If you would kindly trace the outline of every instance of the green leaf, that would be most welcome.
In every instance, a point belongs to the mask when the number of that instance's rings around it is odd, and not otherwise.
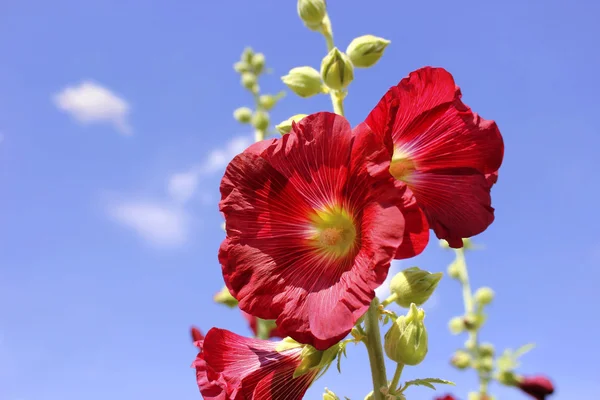
[[[403,391],[407,388],[412,385],[417,386],[425,386],[434,390],[437,390],[433,384],[442,384],[455,385],[453,382],[446,380],[438,378],[423,378],[407,381],[406,381],[401,391]]]
[[[535,345],[534,343],[530,343],[522,346],[514,352],[514,358],[516,359],[527,353],[533,349],[534,347],[535,349]]]

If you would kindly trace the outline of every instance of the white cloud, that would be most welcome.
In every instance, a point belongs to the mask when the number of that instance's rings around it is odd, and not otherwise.
[[[109,208],[109,214],[114,220],[138,233],[144,239],[155,246],[162,247],[176,247],[181,245],[186,242],[188,231],[188,219],[185,213],[180,209],[174,206],[142,201],[136,202],[135,201],[116,204]]]
[[[207,156],[204,162],[192,167],[187,171],[173,174],[169,179],[167,189],[169,196],[177,203],[182,204],[188,201],[196,194],[199,187],[199,181],[204,176],[211,175],[224,169],[229,162],[236,156],[252,144],[252,138],[245,136],[238,136],[226,143],[224,147],[212,150]],[[207,198],[206,194],[203,199]]]
[[[390,287],[389,287],[391,279],[401,270],[401,264],[402,264],[400,260],[393,260],[390,267],[387,277],[383,284],[375,290],[377,297],[382,301],[389,297],[390,293]]]
[[[130,107],[128,103],[105,87],[90,81],[84,81],[78,85],[67,87],[53,96],[54,104],[61,110],[67,113],[80,122],[87,124],[104,122],[112,124],[118,131],[124,135],[132,135],[132,129],[127,120],[130,111]]]

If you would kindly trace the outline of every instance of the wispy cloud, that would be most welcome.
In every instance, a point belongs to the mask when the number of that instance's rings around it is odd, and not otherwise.
[[[78,121],[85,124],[98,123],[111,123],[122,135],[130,135],[134,132],[128,122],[128,117],[130,110],[130,105],[122,98],[118,96],[109,89],[91,81],[84,81],[78,85],[66,87],[61,91],[53,96],[53,101],[57,108],[69,114]]]
[[[184,211],[169,204],[161,204],[151,201],[130,201],[112,205],[108,209],[109,215],[117,222],[133,230],[145,240],[155,246],[168,248],[177,247],[185,243],[187,239],[189,224],[188,218]]]
[[[204,161],[183,172],[179,172],[170,176],[167,182],[165,198],[161,199],[151,198],[139,200],[123,200],[111,203],[107,210],[111,219],[135,232],[143,239],[153,246],[163,248],[174,248],[183,245],[187,240],[191,227],[189,208],[189,203],[192,198],[197,197],[200,204],[205,205],[212,203],[213,199],[206,193],[198,193],[201,179],[213,175],[217,172],[223,170],[230,161],[252,143],[251,137],[240,136],[230,140],[223,147],[214,149],[208,153]]]

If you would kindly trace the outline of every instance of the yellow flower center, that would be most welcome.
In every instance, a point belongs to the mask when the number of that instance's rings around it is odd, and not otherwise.
[[[353,218],[349,212],[340,206],[334,206],[316,210],[311,217],[310,241],[319,250],[328,255],[338,257],[342,257],[346,255],[354,248],[357,236],[356,229]]]
[[[395,148],[389,170],[392,175],[397,179],[405,182],[409,182],[412,174],[416,169],[415,163],[410,157],[409,153],[398,148]]]

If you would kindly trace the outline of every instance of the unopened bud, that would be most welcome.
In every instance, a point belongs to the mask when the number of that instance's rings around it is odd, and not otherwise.
[[[474,314],[476,313],[470,313],[465,316],[463,320],[465,325],[465,328],[468,330],[473,331],[477,330],[485,323],[486,317],[484,314],[480,313]]]
[[[449,276],[453,279],[460,279],[461,277],[461,260],[455,260],[455,261],[451,263],[448,267],[447,271]]]
[[[340,400],[340,398],[333,392],[327,388],[325,388],[325,392],[323,395],[323,400]]]
[[[297,7],[297,11],[299,16],[306,26],[314,30],[319,28],[326,14],[326,7],[325,0],[298,0]]]
[[[267,113],[259,110],[259,111],[254,112],[256,113],[252,116],[252,125],[258,130],[259,130],[263,131],[267,129],[269,124],[269,117]]]
[[[286,93],[282,91],[276,95],[261,95],[259,98],[259,104],[263,109],[267,110],[271,110],[274,106],[280,99],[284,97],[285,94]]]
[[[309,345],[304,345],[301,355],[301,362],[295,370],[293,375],[294,379],[312,370],[321,370],[329,366],[338,354],[339,348],[337,344],[324,351],[320,351]]]
[[[473,366],[476,370],[488,373],[489,372],[493,371],[494,366],[493,359],[492,357],[482,357],[475,362]]]
[[[510,371],[502,371],[497,375],[496,379],[502,384],[506,386],[516,386],[519,384],[519,380],[517,376],[514,372]]]
[[[252,111],[250,108],[246,107],[240,107],[234,111],[234,117],[238,122],[243,123],[248,123],[251,121],[252,115]]]
[[[465,349],[474,352],[477,347],[477,341],[474,339],[476,338],[470,338],[466,340],[464,344]]]
[[[384,345],[386,353],[391,360],[408,365],[417,365],[423,361],[428,351],[428,338],[426,329],[423,321],[425,317],[425,313],[422,309],[418,309],[415,304],[411,304],[410,309],[407,315],[398,317],[393,323],[391,327],[385,335],[385,343]]]
[[[365,35],[354,39],[349,45],[346,51],[354,66],[362,68],[371,67],[381,58],[386,47],[389,45],[390,41],[382,38],[371,35]]]
[[[470,366],[472,360],[470,355],[466,352],[461,350],[457,351],[456,351],[451,359],[451,364],[455,367],[459,369],[465,369]]]
[[[252,60],[254,55],[252,48],[248,47],[246,47],[243,52],[241,56],[241,61],[246,63],[250,65],[252,64]]]
[[[243,72],[241,78],[241,85],[247,89],[252,90],[257,83],[256,77],[253,73],[249,72]]]
[[[353,72],[353,66],[347,55],[341,52],[337,48],[333,48],[323,59],[321,65],[321,75],[323,80],[328,87],[335,90],[341,90],[345,88],[350,84],[354,77]]]
[[[494,297],[494,292],[491,288],[487,287],[482,287],[477,290],[474,295],[474,298],[477,303],[481,305],[487,305],[491,303],[493,301]]]
[[[482,357],[493,357],[495,353],[495,349],[493,345],[489,343],[482,343],[479,347],[479,352]]]
[[[228,307],[233,308],[237,306],[238,302],[230,293],[227,287],[223,287],[219,292],[214,295],[213,300],[217,303],[225,305]]]
[[[394,276],[390,283],[390,290],[395,296],[395,300],[401,307],[408,308],[412,302],[418,306],[426,302],[433,293],[442,277],[443,273],[432,273],[422,270],[417,267],[412,267],[402,271]]]
[[[452,334],[456,335],[461,333],[464,332],[465,328],[464,317],[453,317],[449,322],[449,329]]]
[[[296,94],[304,98],[313,96],[317,94],[322,93],[323,89],[323,82],[322,84],[321,76],[317,70],[311,67],[304,66],[302,67],[297,67],[290,70],[289,73],[281,78],[284,83]]]
[[[266,60],[265,61],[265,57],[263,53],[257,53],[253,55],[251,63],[252,66],[255,74],[259,74],[263,72]]]
[[[292,127],[292,122],[298,122],[302,119],[308,115],[306,114],[296,114],[288,119],[275,126],[275,127],[282,135],[287,134],[291,131]]]
[[[251,67],[248,63],[241,61],[234,63],[234,70],[239,73],[250,72],[252,68]]]

